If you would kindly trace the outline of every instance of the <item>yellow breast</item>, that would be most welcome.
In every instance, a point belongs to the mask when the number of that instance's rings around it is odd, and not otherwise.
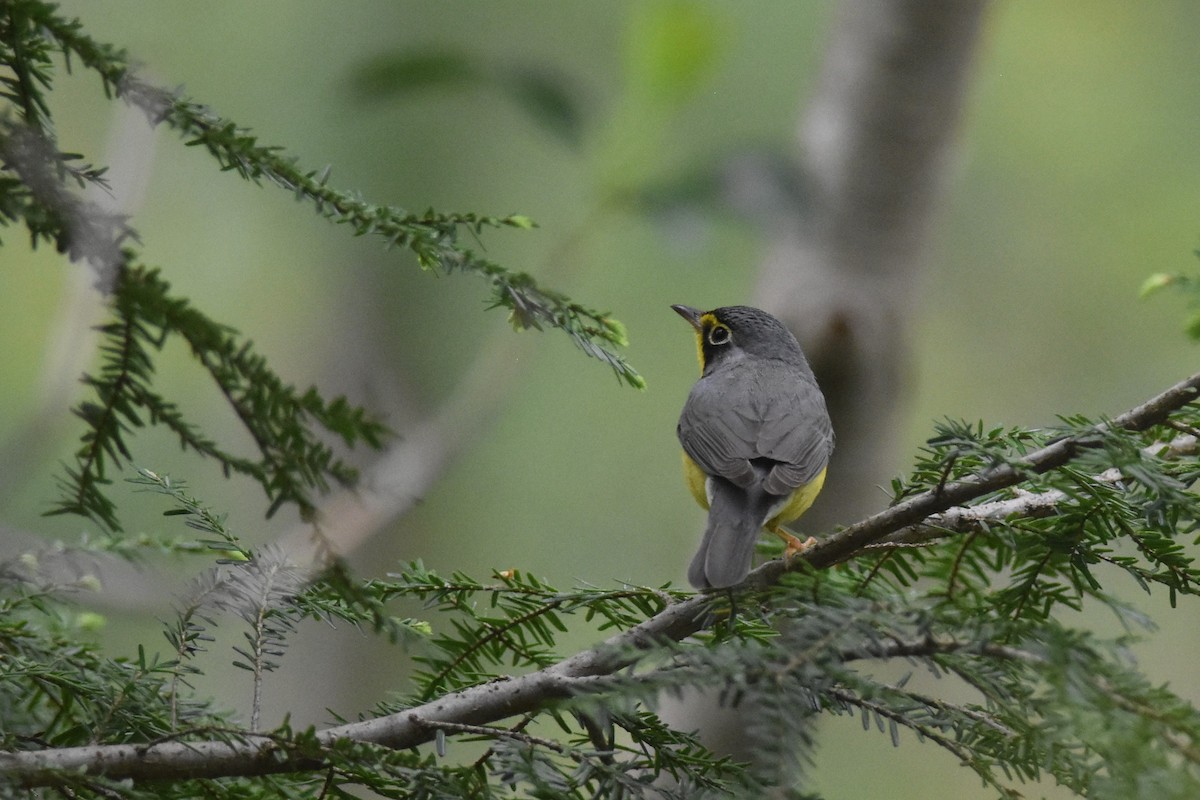
[[[699,505],[706,510],[710,509],[706,487],[707,475],[684,450],[682,454],[685,480],[689,490]]]
[[[770,529],[780,525],[786,524],[796,519],[809,509],[823,487],[826,476],[826,468],[822,470],[811,482],[796,489],[787,503],[776,515],[769,520],[765,526]]]

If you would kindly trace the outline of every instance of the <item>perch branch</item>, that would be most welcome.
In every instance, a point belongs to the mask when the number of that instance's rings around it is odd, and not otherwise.
[[[700,595],[670,605],[660,613],[598,645],[541,670],[462,689],[405,711],[319,730],[314,736],[324,746],[345,738],[400,749],[418,746],[434,739],[438,726],[480,726],[539,709],[551,700],[566,698],[587,687],[589,677],[611,674],[638,661],[641,655],[663,642],[678,641],[702,629],[708,618],[709,597]],[[155,780],[241,776],[319,769],[323,763],[310,755],[289,754],[285,742],[248,732],[239,740],[105,745],[0,753],[0,779],[27,786],[58,785],[82,774],[104,776],[111,779]],[[1196,400],[1200,393],[1200,372],[1090,432],[1060,439],[1014,462],[945,485],[903,501],[842,530],[805,551],[799,560],[821,569],[853,557],[869,545],[930,517],[988,494],[1020,483],[1026,475],[1043,473],[1066,464],[1096,442],[1096,434],[1115,428],[1138,432],[1165,421],[1171,412]],[[743,587],[753,589],[772,585],[790,566],[776,559],[754,570]]]

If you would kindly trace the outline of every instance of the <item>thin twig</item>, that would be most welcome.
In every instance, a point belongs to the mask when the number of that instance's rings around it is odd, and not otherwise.
[[[494,739],[507,739],[547,748],[559,753],[566,753],[567,749],[560,743],[552,740],[527,734],[511,729],[507,729],[484,726],[423,719],[416,717],[415,721],[419,725],[434,731],[440,730],[449,733],[456,733],[474,736],[481,736]]]

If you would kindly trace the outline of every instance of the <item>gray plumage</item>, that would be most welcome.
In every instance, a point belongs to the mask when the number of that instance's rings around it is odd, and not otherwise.
[[[689,567],[688,574],[689,583],[698,589],[723,588],[737,584],[745,578],[751,565],[756,542],[763,525],[771,514],[771,507],[781,499],[756,487],[747,491],[720,477],[710,477],[708,483],[710,508],[706,528],[700,545]]]
[[[689,581],[697,588],[723,588],[740,582],[749,571],[757,538],[764,524],[784,506],[794,490],[814,480],[827,465],[833,447],[833,435],[825,403],[811,370],[795,338],[778,320],[762,311],[747,307],[728,307],[709,312],[730,329],[730,342],[717,345],[705,341],[705,372],[692,389],[679,420],[678,435],[684,450],[709,478],[707,485],[710,509],[705,535],[688,572]]]

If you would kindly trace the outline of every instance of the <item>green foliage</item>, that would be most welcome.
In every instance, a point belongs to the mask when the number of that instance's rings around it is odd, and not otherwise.
[[[23,751],[82,743],[99,720],[129,714],[117,733],[95,741],[258,741],[250,728],[238,728],[190,691],[189,679],[204,669],[211,629],[223,615],[239,619],[246,635],[231,657],[248,671],[259,696],[298,622],[309,617],[350,622],[412,651],[414,690],[407,698],[380,705],[376,717],[414,718],[435,751],[399,750],[284,727],[265,735],[280,754],[282,776],[169,784],[169,792],[272,794],[301,797],[365,787],[386,796],[692,797],[703,792],[753,794],[777,785],[812,756],[814,716],[854,715],[899,746],[933,745],[975,773],[1001,797],[1020,797],[1025,783],[1051,780],[1086,798],[1189,797],[1200,788],[1200,712],[1164,687],[1149,684],[1129,655],[1128,644],[1151,630],[1140,614],[1106,590],[1123,573],[1181,600],[1197,594],[1198,566],[1183,541],[1196,535],[1200,500],[1191,488],[1200,476],[1193,431],[1200,429],[1200,407],[1186,402],[1158,425],[1136,433],[1073,416],[1053,430],[1002,429],[957,422],[940,424],[908,478],[895,484],[898,499],[1014,463],[1048,442],[1070,435],[1081,451],[1064,467],[1029,476],[1020,488],[980,495],[956,522],[901,529],[832,569],[799,568],[758,592],[712,595],[691,611],[693,636],[627,637],[693,600],[668,588],[559,589],[514,570],[481,582],[460,573],[444,578],[416,562],[382,580],[355,580],[340,564],[316,580],[302,579],[277,551],[249,551],[215,516],[170,479],[143,470],[135,483],[171,499],[171,509],[200,538],[167,548],[182,554],[215,553],[220,561],[198,581],[164,627],[170,654],[108,660],[87,646],[64,652],[62,587],[40,587],[29,558],[5,566],[1,588],[6,603],[1,651],[25,656],[5,661],[0,706],[7,711],[4,749]],[[758,759],[752,769],[715,756],[689,735],[667,727],[655,712],[662,696],[704,688],[743,710]],[[446,698],[479,688],[501,691],[520,674],[574,675],[509,722],[431,716]],[[559,637],[584,625],[617,634],[581,672],[564,673]],[[1096,603],[1120,615],[1129,633],[1111,642],[1062,623],[1062,613]],[[141,788],[76,776],[55,777],[84,795],[146,796]],[[403,618],[389,608],[416,600],[424,604],[427,619]],[[483,752],[451,749],[454,739],[486,743]]]
[[[459,572],[448,579],[440,578],[417,562],[392,577],[396,582],[370,585],[385,598],[411,595],[450,617],[451,631],[433,636],[434,653],[416,657],[422,668],[416,672],[417,701],[425,701],[442,693],[499,677],[505,669],[546,667],[563,657],[551,649],[559,635],[569,630],[564,618],[581,614],[585,623],[594,623],[598,631],[624,630],[650,617],[684,596],[678,592],[635,587],[619,590],[579,589],[564,593],[531,576],[514,570],[496,574],[492,584],[482,584]],[[488,601],[480,606],[481,596]]]
[[[325,219],[411,252],[422,270],[477,273],[490,284],[492,306],[506,308],[515,329],[560,328],[587,354],[609,365],[623,382],[641,388],[645,381],[613,348],[628,344],[623,327],[609,316],[538,285],[532,277],[481,258],[460,241],[497,228],[529,229],[534,223],[522,214],[498,217],[469,213],[411,212],[393,206],[377,205],[328,185],[329,170],[305,171],[279,147],[261,144],[250,131],[188,99],[146,83],[135,75],[123,50],[91,40],[78,23],[61,17],[50,3],[16,0],[0,7],[0,96],[7,106],[0,113],[0,226],[24,225],[34,246],[47,244],[94,269],[99,287],[112,296],[113,319],[103,327],[105,361],[100,374],[86,378],[97,397],[75,410],[87,427],[74,465],[67,469],[62,499],[53,512],[83,514],[115,531],[121,524],[105,491],[110,471],[130,461],[129,433],[148,424],[167,426],[186,449],[217,460],[225,472],[250,476],[261,484],[269,500],[268,515],[290,502],[307,517],[314,508],[314,494],[326,490],[330,481],[351,484],[356,473],[321,440],[324,431],[347,443],[379,447],[386,429],[341,398],[325,402],[315,389],[300,392],[275,375],[245,339],[168,292],[168,284],[139,260],[136,231],[122,217],[105,212],[74,194],[70,187],[104,186],[104,171],[57,149],[46,94],[53,88],[56,57],[69,71],[76,62],[100,77],[104,92],[143,109],[152,123],[170,126],[191,146],[203,147],[220,168],[257,183],[268,182],[287,190]],[[259,454],[252,458],[229,453],[185,420],[175,403],[152,389],[156,352],[175,335],[185,341],[251,435]],[[522,95],[547,94],[526,86]]]
[[[106,798],[349,797],[364,789],[388,797],[684,798],[801,791],[783,784],[812,758],[818,716],[854,716],[915,755],[934,748],[975,773],[998,797],[1021,797],[1038,780],[1093,798],[1190,798],[1200,794],[1200,715],[1192,704],[1144,678],[1128,646],[1154,629],[1111,588],[1128,577],[1148,593],[1166,591],[1173,604],[1194,602],[1200,575],[1192,546],[1200,520],[1199,408],[1193,391],[1156,425],[1136,432],[1082,417],[1066,417],[1052,430],[1005,429],[952,419],[938,425],[908,476],[892,483],[895,503],[1011,468],[1023,475],[1020,486],[978,493],[966,503],[911,527],[893,529],[826,570],[801,561],[777,581],[699,598],[667,587],[557,588],[516,570],[480,581],[458,572],[445,578],[416,562],[383,579],[362,580],[336,561],[316,575],[291,563],[280,546],[250,547],[179,482],[143,468],[131,483],[170,504],[164,514],[186,528],[179,538],[120,536],[118,510],[103,492],[113,470],[132,461],[131,432],[148,425],[166,426],[185,447],[261,484],[272,511],[287,502],[311,512],[313,493],[354,476],[321,437],[378,446],[385,431],[358,408],[286,385],[238,334],[174,296],[158,271],[142,265],[127,222],[90,207],[67,188],[103,183],[103,171],[57,150],[44,93],[53,86],[53,59],[75,60],[100,75],[106,92],[134,103],[241,177],[286,188],[326,218],[412,251],[421,268],[479,273],[518,328],[558,327],[634,386],[642,379],[607,347],[626,342],[621,324],[472,254],[458,238],[501,227],[528,228],[528,218],[406,212],[327,187],[328,174],[308,173],[234,123],[132,76],[124,53],[94,42],[43,2],[0,3],[0,95],[11,108],[0,119],[0,221],[89,264],[112,299],[112,318],[103,326],[102,365],[87,381],[96,397],[76,410],[88,427],[57,511],[88,514],[112,535],[29,552],[0,563],[0,793],[13,794],[49,785],[65,796]],[[314,619],[352,625],[386,639],[411,670],[412,686],[365,721],[399,728],[371,738],[289,726],[260,732],[261,703],[300,623]],[[109,656],[92,640],[104,620],[85,605],[100,558],[204,560],[163,627],[164,651],[140,645],[132,656]],[[685,3],[657,5],[638,19],[645,101],[687,94],[712,58],[711,19]],[[158,352],[173,336],[184,342],[245,425],[260,451],[255,459],[229,453],[189,423],[151,384]],[[658,716],[662,699],[701,690],[743,710],[758,760],[749,766],[718,757]],[[254,690],[251,708],[241,715],[219,709],[192,686],[216,658],[239,666]],[[1067,611],[1109,609],[1125,623],[1125,635],[1109,641],[1067,624]],[[582,629],[611,638],[594,649],[564,659],[562,635]],[[1072,445],[1066,464],[1033,466],[1027,455],[1063,439]],[[454,711],[455,703],[491,694],[507,700],[496,712]],[[233,624],[244,634],[229,654],[215,648],[217,627]],[[108,757],[123,743],[145,758],[120,772]],[[690,29],[692,49],[679,49],[669,32]],[[1175,285],[1194,293],[1195,281],[1171,277],[1148,286]],[[216,750],[225,758],[171,767]],[[451,78],[455,65],[426,63]],[[404,616],[417,603],[423,618]]]
[[[533,64],[509,65],[489,62],[465,51],[441,48],[421,51],[407,51],[374,57],[358,68],[352,78],[353,91],[366,102],[380,102],[420,90],[456,88],[473,88],[495,91],[515,104],[543,129],[569,146],[579,147],[583,133],[583,113],[564,77]]]
[[[719,41],[718,32],[723,21],[712,10],[689,3],[672,0],[670,2],[648,3],[639,7],[631,22],[627,55],[629,60],[628,71],[636,101],[647,110],[679,105],[697,90],[716,62]]]
[[[897,589],[914,585],[920,579],[933,578],[943,586],[947,602],[961,602],[986,611],[999,622],[1044,619],[1061,606],[1079,609],[1089,597],[1122,611],[1106,591],[1096,571],[1104,568],[1126,572],[1147,592],[1152,583],[1167,587],[1173,603],[1178,593],[1198,594],[1200,575],[1180,541],[1197,530],[1196,497],[1191,488],[1200,477],[1195,452],[1196,411],[1190,405],[1163,424],[1141,434],[1111,428],[1098,437],[1096,423],[1082,416],[1064,418],[1061,428],[1033,431],[993,429],[952,422],[940,424],[916,465],[911,483],[894,482],[895,499],[1003,464],[1011,465],[1031,450],[1067,435],[1095,437],[1070,466],[1041,475],[1030,475],[1019,492],[1008,491],[982,498],[980,502],[1013,501],[1014,518],[980,519],[957,547],[892,549],[878,559],[867,580],[889,577]],[[1032,491],[1055,501],[1049,513],[1020,513],[1020,500]],[[1008,580],[997,586],[996,575],[1005,575]]]
[[[345,620],[407,644],[427,640],[437,654],[417,659],[428,669],[417,681],[427,695],[433,687],[469,685],[492,679],[511,659],[496,643],[502,639],[518,649],[514,661],[543,663],[530,650],[568,630],[563,620],[573,615],[595,620],[600,629],[624,628],[656,612],[683,595],[648,589],[558,591],[540,581],[514,573],[483,585],[458,574],[448,581],[416,564],[387,581],[352,581],[341,565],[304,586],[279,553],[246,550],[224,522],[169,478],[142,470],[134,484],[172,500],[167,516],[181,518],[198,539],[176,543],[175,553],[215,553],[219,562],[195,581],[178,604],[176,617],[163,623],[171,657],[149,657],[141,647],[135,660],[105,658],[91,644],[67,643],[64,585],[40,585],[32,557],[0,565],[0,609],[6,612],[0,631],[0,652],[13,655],[0,661],[0,708],[7,711],[0,750],[80,746],[95,742],[150,742],[200,738],[253,742],[260,686],[281,657],[296,623],[308,617]],[[492,743],[482,758],[464,764],[342,740],[329,745],[313,742],[310,731],[291,731],[286,725],[265,735],[292,756],[321,758],[329,772],[198,785],[191,781],[141,788],[78,775],[60,775],[62,784],[86,795],[140,797],[185,797],[199,794],[301,797],[360,785],[394,797],[413,790],[431,797],[518,796],[521,785],[534,793],[553,790],[563,797],[593,797],[620,787],[631,797],[658,797],[651,783],[663,774],[691,786],[719,786],[719,779],[736,777],[740,771],[726,759],[714,759],[688,735],[669,729],[648,711],[612,712],[604,724],[631,737],[627,743],[610,738],[599,748],[592,736],[597,727],[553,705],[538,714],[568,733],[565,743],[523,733],[534,715],[510,729],[446,724],[451,732]],[[204,671],[201,665],[220,615],[238,617],[245,627],[245,645],[234,646],[233,663],[250,672],[255,686],[255,704],[247,730],[232,726],[230,718],[191,696],[190,679]],[[383,604],[398,598],[421,598],[445,612],[463,637],[427,636],[429,623],[386,616]],[[472,608],[479,596],[490,598],[491,614]],[[119,715],[142,713],[145,717],[132,722]]]
[[[512,272],[475,254],[459,242],[461,233],[477,236],[486,228],[514,227],[522,230],[531,226],[524,216],[495,217],[468,213],[410,212],[397,207],[367,203],[352,192],[335,190],[327,185],[330,169],[304,171],[277,146],[260,144],[252,133],[230,120],[217,117],[204,106],[144,82],[134,75],[124,53],[88,39],[77,23],[60,19],[46,3],[28,2],[29,11],[58,44],[68,59],[72,54],[100,76],[106,92],[142,108],[153,122],[167,125],[184,137],[186,145],[204,147],[220,167],[257,183],[265,179],[293,193],[297,200],[311,205],[318,214],[335,223],[349,226],[355,234],[380,236],[388,247],[404,247],[413,253],[422,269],[480,274],[491,286],[493,306],[507,308],[514,325],[520,328],[557,328],[566,332],[583,351],[609,365],[623,382],[642,389],[644,380],[611,346],[623,346],[625,341],[615,334],[609,315],[574,302],[561,294],[541,287],[526,273]]]
[[[1190,310],[1185,326],[1186,333],[1192,340],[1200,340],[1200,277],[1181,274],[1155,273],[1144,281],[1140,290],[1140,295],[1144,298],[1168,288],[1184,294],[1188,299],[1188,306]],[[1200,250],[1196,253],[1200,257]]]
[[[89,425],[74,466],[68,469],[63,488],[64,498],[51,512],[88,515],[111,529],[120,529],[115,507],[101,490],[110,467],[120,467],[132,458],[126,434],[148,424],[164,426],[176,435],[182,447],[218,461],[227,475],[236,473],[256,479],[270,501],[268,516],[285,503],[295,503],[306,517],[315,509],[311,493],[328,489],[328,477],[348,486],[357,476],[317,435],[318,428],[338,436],[350,447],[361,441],[380,447],[386,429],[340,397],[326,403],[313,387],[302,393],[282,381],[235,331],[210,319],[183,300],[173,297],[158,271],[126,263],[120,271],[114,288],[113,321],[101,326],[103,364],[98,374],[85,376],[85,382],[95,390],[97,402],[86,402],[75,412]],[[185,419],[176,406],[153,390],[154,355],[175,335],[186,341],[195,360],[207,371],[256,443],[261,458],[251,460],[226,452]]]
[[[44,574],[32,553],[23,558],[0,564],[0,690],[0,750],[21,750],[36,746],[72,746],[101,741],[149,741],[176,730],[171,704],[164,703],[163,686],[173,681],[179,663],[147,654],[141,646],[135,658],[105,658],[82,634],[65,596],[81,587],[78,575],[53,579]],[[214,724],[224,724],[224,717],[213,712],[206,702],[188,698],[185,719],[205,719]]]

